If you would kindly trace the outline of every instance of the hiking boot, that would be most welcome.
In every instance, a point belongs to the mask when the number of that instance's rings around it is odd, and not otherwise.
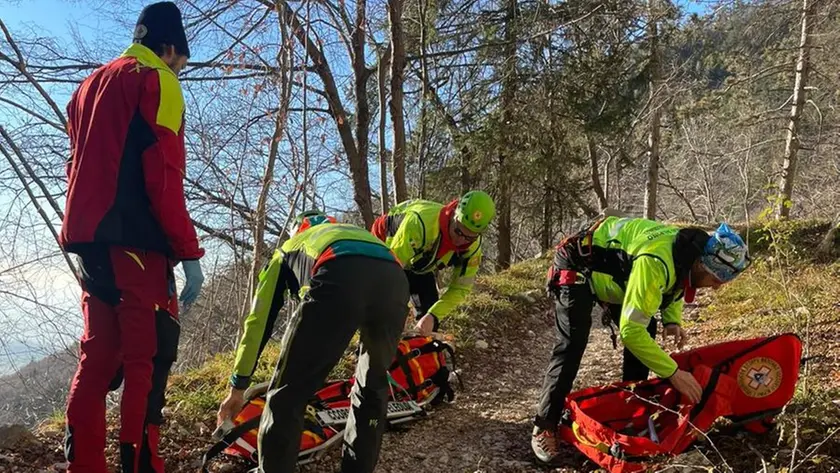
[[[532,449],[539,460],[544,463],[550,463],[556,458],[559,453],[559,442],[556,429],[542,429],[535,426],[532,433],[531,442]]]

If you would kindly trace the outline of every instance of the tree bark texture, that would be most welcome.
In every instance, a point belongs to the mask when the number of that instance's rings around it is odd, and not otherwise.
[[[803,0],[801,14],[801,32],[798,58],[796,66],[794,90],[789,123],[787,129],[785,148],[779,185],[779,191],[776,214],[777,219],[782,220],[789,217],[792,204],[791,200],[796,172],[798,153],[801,144],[799,137],[799,126],[801,111],[805,102],[810,65],[810,35],[813,28],[813,20],[817,0]]]
[[[385,52],[380,55],[378,67],[378,85],[379,117],[378,140],[380,166],[381,210],[381,214],[386,214],[389,209],[389,174],[385,137],[386,129],[387,85],[388,71],[390,63],[391,51],[390,43]]]
[[[604,190],[601,185],[597,154],[597,147],[593,137],[587,133],[586,140],[587,138],[587,146],[591,168],[591,173],[593,185],[593,189],[599,202],[599,210],[604,211],[607,207],[607,200]]]
[[[517,7],[517,0],[507,0],[504,39],[504,60],[501,99],[502,127],[501,131],[503,140],[498,159],[499,196],[497,204],[498,210],[497,214],[499,235],[497,241],[497,270],[507,269],[511,263],[512,250],[511,243],[511,177],[508,168],[508,158],[513,148],[512,139],[508,126],[511,121],[516,82],[515,74],[516,66],[516,50],[514,26]]]
[[[650,93],[651,119],[648,140],[648,149],[647,178],[644,202],[644,217],[652,220],[656,218],[657,200],[657,192],[659,177],[660,145],[661,109],[659,97],[661,73],[660,69],[659,46],[657,19],[658,11],[656,7],[658,0],[649,0],[649,11],[648,32],[650,44]]]
[[[404,73],[406,62],[402,19],[404,0],[389,0],[388,5],[391,39],[391,90],[390,111],[393,128],[393,136],[394,142],[392,159],[393,165],[394,183],[396,202],[401,202],[408,199],[406,176],[406,141],[403,102],[403,94]]]

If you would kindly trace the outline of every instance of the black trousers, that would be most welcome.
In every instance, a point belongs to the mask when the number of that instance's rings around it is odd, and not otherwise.
[[[555,341],[544,379],[539,401],[535,425],[544,429],[555,429],[562,417],[566,395],[570,393],[579,369],[582,358],[587,346],[592,322],[592,313],[595,303],[595,298],[588,284],[576,284],[577,285],[556,286],[552,288],[555,301]],[[623,366],[622,381],[646,380],[650,370],[629,351],[625,348],[623,354]],[[609,305],[609,315],[618,327],[621,313],[621,305]],[[647,329],[650,334],[655,337],[657,328],[656,319],[652,317]]]
[[[389,391],[387,370],[394,356],[404,325],[408,300],[408,283],[401,268],[396,263],[360,256],[347,256],[328,261],[317,270],[311,281],[311,287],[299,308],[292,317],[282,340],[282,351],[267,394],[267,408],[263,411],[258,437],[259,471],[263,473],[293,473],[297,462],[306,404],[341,358],[357,329],[360,333],[361,347],[351,395],[352,409],[345,429],[342,473],[371,473],[378,461],[382,435],[386,426],[385,415]]]
[[[409,292],[415,305],[418,319],[425,315],[428,311],[439,299],[435,275],[433,272],[421,274],[405,271],[406,276],[409,284]]]

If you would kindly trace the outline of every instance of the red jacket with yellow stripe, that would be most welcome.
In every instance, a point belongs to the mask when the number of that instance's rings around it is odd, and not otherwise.
[[[67,108],[71,154],[67,166],[68,190],[63,224],[59,242],[66,251],[76,252],[91,244],[116,245],[161,252],[176,260],[199,259],[204,254],[186,208],[183,181],[185,175],[184,100],[177,76],[151,49],[139,44],[132,44],[120,57],[99,68],[85,80],[73,94]]]

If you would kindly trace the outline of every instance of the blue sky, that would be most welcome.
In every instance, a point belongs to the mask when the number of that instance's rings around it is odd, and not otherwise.
[[[61,30],[66,28],[68,22],[78,20],[84,10],[70,2],[58,0],[25,0],[21,1],[11,1],[0,2],[3,6],[2,19],[10,25],[17,25],[28,22],[35,24],[53,33],[59,34]]]

